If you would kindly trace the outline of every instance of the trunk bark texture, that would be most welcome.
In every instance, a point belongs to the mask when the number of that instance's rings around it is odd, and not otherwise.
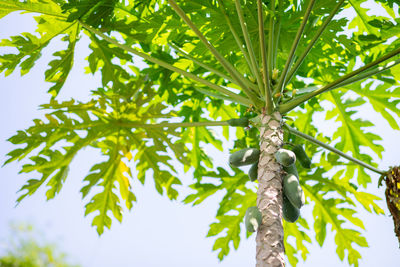
[[[260,149],[261,153],[258,168],[258,180],[259,184],[257,194],[257,205],[262,214],[262,223],[258,229],[256,240],[256,267],[281,267],[285,266],[284,257],[284,244],[283,240],[284,236],[282,221],[282,183],[283,171],[281,166],[275,159],[274,154],[283,144],[283,130],[281,126],[282,117],[277,111],[271,115],[261,115],[260,138]]]

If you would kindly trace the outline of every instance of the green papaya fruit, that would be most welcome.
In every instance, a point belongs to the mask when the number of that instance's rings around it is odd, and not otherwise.
[[[284,166],[283,165],[284,172],[285,170],[288,174],[292,174],[294,175],[298,178],[299,177],[296,165],[294,164],[291,165],[286,167]]]
[[[292,204],[287,197],[283,193],[283,217],[287,222],[294,223],[298,219],[300,214],[300,210],[292,205]]]
[[[292,149],[292,150],[295,154],[302,167],[307,168],[307,169],[311,168],[311,161],[310,159],[303,148],[303,146],[301,145],[295,145]]]
[[[295,154],[293,151],[281,148],[275,153],[275,157],[278,162],[282,165],[287,167],[295,163],[296,159],[296,155]]]
[[[253,181],[257,180],[258,170],[258,160],[257,162],[253,164],[249,170],[248,175],[251,181]]]
[[[258,208],[254,206],[255,207],[249,207],[246,212],[245,217],[245,226],[247,230],[247,231],[252,232],[258,231],[257,230],[262,221],[262,215]]]
[[[227,122],[229,126],[238,127],[247,127],[249,124],[249,119],[246,117],[242,117],[244,118],[231,119],[227,121]]]
[[[230,165],[234,167],[236,167],[248,165],[255,163],[259,160],[260,152],[260,150],[255,148],[246,148],[241,150],[240,150],[230,155],[229,160]]]
[[[283,181],[283,189],[284,193],[293,205],[295,207],[299,209],[305,204],[305,196],[298,179],[295,175],[291,174],[288,174],[284,176]]]

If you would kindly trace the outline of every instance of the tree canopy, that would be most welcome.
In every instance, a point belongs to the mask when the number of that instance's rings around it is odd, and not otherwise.
[[[41,107],[47,111],[45,118],[35,119],[32,126],[18,132],[8,140],[18,147],[9,153],[6,163],[24,160],[21,172],[32,173],[32,178],[21,188],[18,203],[42,186],[47,186],[46,198],[51,200],[59,193],[68,176],[70,164],[79,151],[87,147],[95,148],[104,156],[104,160],[95,164],[83,179],[82,196],[87,202],[85,215],[95,213],[93,224],[100,235],[112,225],[112,217],[122,222],[122,209],[132,209],[136,197],[130,181],[137,179],[144,184],[146,179],[153,179],[156,191],[172,200],[177,199],[181,182],[175,164],[181,164],[185,171],[193,170],[193,193],[185,196],[184,203],[198,205],[218,191],[224,194],[215,218],[207,235],[216,239],[213,249],[217,251],[221,260],[239,246],[241,227],[247,208],[256,204],[256,190],[242,170],[225,165],[218,167],[204,146],[209,144],[222,151],[222,143],[235,138],[233,151],[249,147],[259,147],[258,114],[280,112],[286,124],[285,144],[303,144],[312,159],[312,169],[298,167],[301,185],[306,195],[308,205],[313,205],[313,218],[301,218],[294,224],[284,222],[286,255],[293,266],[309,253],[307,246],[313,235],[320,245],[324,243],[329,226],[335,233],[336,252],[342,261],[346,255],[349,264],[357,266],[361,256],[354,245],[364,247],[369,244],[359,231],[365,224],[355,216],[359,207],[379,215],[384,212],[377,202],[381,198],[365,191],[366,186],[381,175],[385,181],[400,181],[395,168],[390,176],[373,162],[373,157],[382,157],[381,137],[373,133],[373,124],[358,111],[368,104],[395,130],[399,130],[400,30],[399,4],[393,0],[367,1],[358,0],[296,1],[289,0],[267,1],[187,0],[183,1],[49,0],[34,1],[0,0],[0,19],[12,12],[34,13],[38,29],[31,33],[25,32],[1,41],[0,46],[16,48],[15,53],[0,54],[0,71],[7,76],[17,69],[24,75],[32,69],[50,42],[61,39],[66,49],[55,52],[44,74],[51,86],[48,92],[53,98]],[[87,72],[101,74],[102,87],[93,89],[91,101],[82,102],[78,99],[60,102],[57,97],[74,65],[74,53],[77,43],[84,38],[90,39]],[[339,125],[331,136],[319,128],[315,118],[318,113]],[[251,122],[249,127],[229,130],[228,119],[248,116]],[[397,189],[388,193],[398,213],[399,206]],[[225,139],[219,139],[213,129],[220,126]],[[372,180],[366,168],[378,173]],[[372,14],[376,8],[380,15]]]

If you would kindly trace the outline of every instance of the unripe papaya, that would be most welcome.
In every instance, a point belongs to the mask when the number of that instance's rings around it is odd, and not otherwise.
[[[227,122],[229,126],[238,127],[247,127],[249,124],[249,119],[246,117],[242,117],[244,118],[231,119],[227,121]]]
[[[257,180],[258,168],[258,162],[257,162],[253,164],[249,170],[248,175],[251,181],[253,181]]]
[[[258,231],[257,230],[262,221],[262,215],[258,208],[254,206],[255,207],[249,207],[246,212],[245,217],[245,226],[247,230],[247,231],[252,232]]]
[[[284,166],[287,167],[295,163],[296,159],[296,156],[294,152],[286,149],[282,149],[282,148],[275,153],[275,157],[278,162]]]
[[[305,204],[305,196],[298,179],[295,175],[291,174],[288,174],[284,176],[283,181],[283,190],[286,196],[290,201],[293,205],[295,207],[299,209]]]
[[[311,161],[310,159],[303,148],[302,145],[295,145],[292,149],[292,150],[295,154],[302,167],[307,168],[307,169],[311,168]]]
[[[283,193],[283,217],[287,222],[294,223],[298,219],[300,214],[300,210],[292,205],[292,204],[287,197]]]
[[[246,148],[241,150],[240,150],[230,155],[229,160],[230,165],[234,167],[236,167],[248,165],[255,163],[259,160],[260,152],[260,150],[255,148]]]
[[[297,178],[299,177],[296,165],[294,164],[291,165],[286,167],[284,165],[283,168],[288,174],[292,174],[296,176]]]

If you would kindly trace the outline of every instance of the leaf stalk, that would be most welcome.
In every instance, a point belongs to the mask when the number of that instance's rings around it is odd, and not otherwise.
[[[282,114],[286,113],[301,104],[312,98],[329,90],[331,90],[343,85],[345,82],[359,74],[371,68],[376,66],[381,63],[399,54],[400,54],[400,47],[382,57],[352,72],[347,74],[323,87],[320,88],[307,94],[305,94],[286,103],[280,105],[279,110]]]
[[[235,4],[239,19],[246,45],[250,58],[251,64],[255,72],[255,75],[260,93],[263,97],[264,95],[263,80],[262,80],[257,62],[252,44],[245,20],[244,19],[243,11],[241,5],[240,0],[235,0]]]
[[[223,0],[219,0],[221,12],[222,12],[225,19],[236,42],[243,55],[248,66],[251,72],[252,72],[255,78],[256,72],[257,70],[254,69],[251,63],[251,61],[249,57],[249,55],[245,49],[244,49],[242,40],[241,39],[235,30],[231,21],[229,18],[229,17],[225,11]]]
[[[247,88],[243,75],[238,72],[215,48],[205,37],[200,31],[194,24],[186,14],[177,4],[174,0],[168,0],[168,2],[173,9],[192,30],[207,48],[221,64],[225,69],[231,76],[240,86],[245,94],[250,98],[255,106],[259,107],[263,106],[261,102],[258,98],[252,91]]]
[[[188,59],[192,61],[196,64],[213,73],[221,77],[222,78],[227,80],[232,83],[237,84],[231,77],[212,67],[206,64],[192,56],[188,53],[176,45],[172,43],[169,43],[170,48],[171,47],[178,52]],[[255,89],[253,90],[257,90],[257,86],[246,79],[244,80],[248,86],[249,87]]]
[[[253,105],[253,102],[248,99],[233,92],[215,84],[207,80],[201,78],[193,74],[178,68],[159,59],[150,56],[142,52],[136,50],[126,45],[122,44],[115,40],[105,35],[101,32],[84,23],[80,21],[78,22],[88,31],[101,37],[108,42],[122,49],[138,56],[155,64],[157,64],[165,68],[178,73],[197,82],[201,83],[223,94],[231,97],[240,104],[247,106]]]
[[[271,73],[270,64],[267,63],[267,57],[266,52],[267,48],[265,42],[265,38],[263,10],[262,2],[261,0],[257,0],[258,17],[259,31],[259,36],[261,55],[262,59],[263,71],[263,80],[266,106],[268,114],[271,114],[274,109],[272,97],[271,81],[270,74]],[[268,62],[270,62],[271,57],[271,53],[268,53]],[[270,27],[270,31],[269,33],[270,39],[273,34]],[[273,21],[273,13],[269,16],[271,16],[271,21]],[[270,41],[270,46],[273,41]],[[274,22],[270,22],[271,24]],[[275,0],[272,1],[275,2]]]
[[[319,38],[338,11],[345,0],[340,0],[339,2],[331,12],[324,22],[323,23],[319,28],[317,32],[305,49],[302,54],[297,60],[295,64],[291,69],[288,75],[287,76],[287,83],[289,83],[293,76],[297,71],[300,66],[303,62],[305,58],[318,40]]]
[[[310,0],[309,4],[306,10],[301,24],[298,30],[290,51],[283,70],[280,77],[278,85],[276,88],[274,93],[280,92],[282,93],[286,83],[286,77],[293,60],[296,51],[301,38],[303,35],[304,29],[308,20],[315,2],[315,0]]]
[[[228,122],[226,121],[207,121],[193,122],[189,122],[171,123],[163,122],[156,124],[148,124],[132,122],[123,122],[117,121],[112,123],[116,125],[117,126],[121,127],[136,128],[169,128],[190,127],[200,127],[221,126],[228,126]]]
[[[312,143],[322,147],[358,165],[368,169],[378,174],[382,175],[386,173],[387,172],[378,169],[366,163],[352,157],[335,148],[328,145],[320,141],[315,138],[310,136],[295,129],[286,124],[283,126],[288,130],[295,135],[300,137]]]

